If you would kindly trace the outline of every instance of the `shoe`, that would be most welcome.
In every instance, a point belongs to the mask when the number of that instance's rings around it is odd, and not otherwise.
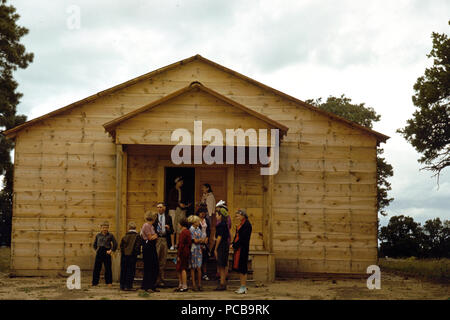
[[[183,288],[179,287],[175,289],[174,288],[174,292],[181,292],[179,291]]]
[[[172,246],[171,245],[170,250],[175,250],[175,248],[176,247]]]
[[[213,290],[216,291],[225,291],[227,289],[226,286],[220,285],[218,287]]]
[[[188,290],[188,288],[181,288],[180,287],[179,292],[187,292]]]
[[[235,293],[240,294],[247,294],[248,291],[246,287],[240,287],[239,289],[235,291]]]
[[[200,291],[203,291],[203,289],[204,288],[200,287],[199,286],[198,291],[202,292]]]
[[[206,274],[202,276],[202,279],[206,281],[209,281],[210,280],[208,276]]]

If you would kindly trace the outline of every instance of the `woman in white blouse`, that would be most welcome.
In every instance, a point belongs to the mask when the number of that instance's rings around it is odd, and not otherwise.
[[[209,238],[209,246],[208,244],[209,249],[214,248],[215,235],[216,225],[215,206],[216,204],[215,198],[211,188],[210,184],[206,183],[201,186],[202,192],[203,194],[201,199],[201,203],[206,204],[207,210],[208,210],[208,214],[206,215],[206,219],[208,219],[210,226],[211,234]]]

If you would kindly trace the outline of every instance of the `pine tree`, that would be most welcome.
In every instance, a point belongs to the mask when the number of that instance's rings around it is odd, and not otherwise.
[[[431,52],[426,56],[433,59],[433,65],[425,70],[424,75],[418,78],[414,86],[415,95],[412,97],[413,103],[417,108],[411,119],[407,120],[407,125],[403,128],[398,130],[404,137],[422,156],[418,161],[424,165],[422,169],[430,170],[438,179],[438,183],[441,171],[450,165],[450,39],[448,35],[432,32],[432,39],[433,46]]]
[[[17,92],[18,83],[13,79],[13,72],[20,68],[25,69],[33,60],[33,54],[26,52],[24,45],[20,43],[20,39],[28,33],[28,29],[17,25],[17,21],[20,17],[16,12],[16,8],[7,4],[7,0],[0,0],[0,128],[6,130],[21,124],[26,121],[26,115],[16,115],[16,109],[23,94]],[[2,238],[0,242],[4,242],[8,245],[10,244],[12,211],[13,185],[13,166],[11,160],[11,151],[14,147],[14,142],[0,135],[0,173],[3,177],[3,188],[0,193],[0,219]]]

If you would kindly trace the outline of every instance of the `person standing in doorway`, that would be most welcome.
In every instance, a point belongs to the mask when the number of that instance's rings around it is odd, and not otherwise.
[[[167,258],[168,249],[171,245],[171,236],[174,232],[173,228],[172,219],[168,213],[166,213],[166,205],[162,202],[157,203],[157,213],[158,211],[157,219],[154,223],[153,226],[157,233],[158,237],[156,241],[156,249],[158,257],[159,263],[159,272],[158,276],[157,283],[160,287],[165,287],[165,269]]]
[[[210,228],[209,244],[208,247],[213,248],[214,246],[216,226],[216,221],[215,208],[216,204],[214,195],[210,184],[206,183],[201,186],[202,190],[202,197],[199,205],[205,205],[207,209],[206,220],[207,218]]]
[[[113,234],[109,233],[109,224],[107,220],[101,224],[101,232],[97,234],[92,247],[96,250],[96,254],[93,273],[92,286],[97,286],[99,282],[100,274],[103,263],[105,267],[105,281],[109,288],[112,286],[112,267],[111,254],[116,251],[117,247],[117,242]]]
[[[178,238],[181,231],[180,226],[179,228],[179,223],[181,219],[186,218],[186,208],[190,205],[186,205],[183,201],[182,187],[183,185],[183,179],[181,176],[174,179],[175,185],[170,191],[168,197],[169,215],[171,216],[173,224],[176,228],[174,233],[171,236],[171,241],[172,245],[170,250],[175,250],[177,243]]]

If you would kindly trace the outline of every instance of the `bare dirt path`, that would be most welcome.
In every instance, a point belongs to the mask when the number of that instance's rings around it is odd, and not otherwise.
[[[230,286],[227,292],[213,292],[216,282],[210,281],[203,292],[174,293],[172,289],[161,289],[161,292],[147,294],[141,291],[131,292],[120,292],[117,283],[111,289],[102,284],[94,288],[90,287],[90,276],[84,275],[82,279],[82,288],[78,290],[67,290],[66,285],[66,278],[62,277],[57,278],[25,277],[9,278],[7,274],[0,272],[0,299],[66,300],[79,299],[85,300],[156,299],[170,300],[175,299],[192,299],[199,300],[222,299],[258,299],[265,300],[288,299],[304,300],[333,299],[439,299],[449,300],[450,296],[450,285],[430,282],[414,278],[408,278],[384,272],[381,279],[381,290],[367,290],[365,279],[324,279],[320,280],[300,279],[278,280],[272,283],[250,287],[247,295],[237,295],[233,292],[238,286]]]

